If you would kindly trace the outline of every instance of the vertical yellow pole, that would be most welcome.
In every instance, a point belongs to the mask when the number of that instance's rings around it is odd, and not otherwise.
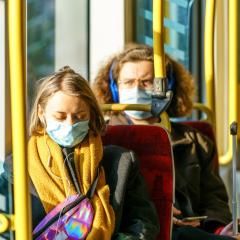
[[[164,19],[163,10],[163,4],[164,0],[153,0],[153,38],[154,58],[154,66],[155,78],[162,78],[166,77],[165,61],[164,48],[164,27],[163,23]]]
[[[166,78],[165,56],[164,51],[164,0],[153,0],[153,38],[154,60],[154,71],[155,77],[154,82],[156,81],[161,86],[159,89],[166,91],[166,87],[167,86],[163,87],[166,82],[161,80],[167,79]],[[166,125],[165,125],[169,132],[171,131],[171,125],[168,116],[164,111],[161,115],[161,119],[167,118]],[[171,221],[170,237],[171,239],[172,229],[172,223]],[[173,199],[175,199],[175,195],[173,191]],[[171,214],[173,215],[173,211]]]
[[[228,81],[229,85],[228,94],[228,124],[232,123],[233,121],[237,121],[237,112],[238,108],[237,103],[237,93],[238,81],[237,83],[238,77],[238,70],[237,65],[238,57],[237,53],[238,43],[237,19],[238,9],[238,0],[230,0],[229,3],[229,39],[228,43],[229,45],[229,77]],[[226,164],[230,162],[232,158],[232,139],[229,135],[228,138],[228,145],[227,152],[223,155],[219,157],[219,160],[221,164]]]
[[[238,34],[237,30],[238,20],[237,13],[238,15],[238,0],[232,0],[230,1],[229,2],[229,124],[233,122],[233,121],[237,121],[237,98],[238,76],[238,51],[237,53],[238,45]]]
[[[207,0],[206,3],[205,23],[204,42],[204,62],[205,72],[206,92],[206,97],[207,105],[213,112],[215,115],[215,102],[214,81],[214,27],[215,7],[215,0]]]
[[[25,64],[25,11],[25,1],[21,0],[8,0],[8,17],[9,51],[9,65],[10,77],[11,99],[12,118],[13,146],[13,160],[14,188],[14,199],[15,221],[15,232],[16,240],[31,240],[31,227],[29,202],[28,187],[27,161],[26,146],[26,126],[25,122],[26,118],[25,86],[25,79],[26,75]]]

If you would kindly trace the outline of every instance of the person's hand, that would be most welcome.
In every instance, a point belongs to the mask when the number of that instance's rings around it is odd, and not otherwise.
[[[229,224],[224,227],[220,233],[220,235],[229,236],[230,236],[236,239],[240,240],[240,236],[239,232],[236,236],[233,236],[233,222],[230,222]]]
[[[200,226],[200,221],[198,220],[193,221],[185,222],[175,217],[178,216],[181,214],[181,211],[174,207],[173,208],[173,224],[177,226],[189,226],[196,227]]]

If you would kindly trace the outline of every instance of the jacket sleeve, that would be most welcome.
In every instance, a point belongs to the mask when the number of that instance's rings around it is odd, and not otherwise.
[[[200,199],[199,214],[208,216],[207,220],[203,221],[203,228],[207,230],[213,232],[218,226],[225,225],[231,221],[231,215],[228,204],[228,198],[226,190],[223,182],[218,173],[218,172],[214,171],[213,164],[214,159],[216,155],[216,150],[214,145],[209,139],[205,137],[200,134],[197,134],[197,150],[200,157],[201,169],[201,177]]]
[[[122,240],[138,240],[142,239],[151,240],[155,239],[159,231],[159,225],[157,213],[154,205],[149,196],[144,179],[140,172],[138,162],[136,156],[133,152],[129,152],[132,162],[128,179],[126,186],[126,190],[124,204],[123,208],[122,223],[120,229],[121,232],[118,232],[113,239]]]
[[[12,186],[7,180],[5,176],[5,173],[2,173],[0,176],[0,209],[0,213],[10,214],[11,213],[10,208],[11,210],[11,202],[9,200],[11,189],[10,189]],[[1,234],[2,239],[10,239],[10,232],[8,231]]]

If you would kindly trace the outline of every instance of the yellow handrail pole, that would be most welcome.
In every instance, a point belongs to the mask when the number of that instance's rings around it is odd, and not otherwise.
[[[149,104],[101,104],[101,110],[106,112],[107,111],[123,111],[128,110],[143,111],[150,112],[151,110],[151,105]],[[166,112],[162,112],[160,116],[161,120],[161,122],[153,125],[157,125],[163,127],[168,131],[171,132],[171,125],[168,114]]]
[[[154,59],[154,68],[155,78],[165,78],[166,76],[165,62],[164,47],[164,27],[163,23],[164,19],[163,8],[164,0],[153,0],[153,39]]]
[[[0,224],[1,222],[0,227],[0,234],[5,232],[5,231],[9,230],[10,226],[10,224],[9,220],[6,215],[0,214]]]
[[[209,0],[207,1],[206,2],[205,23],[204,42],[204,62],[205,72],[206,92],[206,96],[207,106],[215,113],[215,102],[214,81],[214,27],[215,7],[215,0]]]
[[[166,78],[165,56],[164,51],[164,10],[163,12],[164,6],[164,0],[153,0],[153,40],[154,60],[154,70],[155,80],[158,79],[162,79]],[[169,123],[169,129],[171,129],[171,125]],[[170,229],[170,237],[171,235],[172,229],[171,231]],[[175,196],[173,196],[174,200]]]
[[[105,112],[110,111],[123,111],[128,110],[143,111],[150,112],[151,110],[151,105],[149,104],[101,104],[101,110]],[[212,111],[205,105],[201,103],[196,103],[196,101],[193,105],[193,109],[196,110],[200,111],[206,114],[206,118],[204,120],[209,122],[209,123],[213,124],[214,120],[214,117]],[[169,118],[166,112],[162,112],[164,113],[161,113],[161,122],[163,123],[162,126],[163,126],[167,129],[171,129],[170,124],[171,126]]]
[[[202,120],[204,120],[208,122],[212,125],[214,125],[215,122],[213,113],[212,112],[207,106],[201,103],[199,103],[195,102],[194,104],[193,102],[193,109],[196,110],[200,111],[206,114],[206,118]]]
[[[229,42],[228,40],[229,48],[229,76],[228,83],[229,81],[228,103],[228,124],[230,125],[233,121],[237,121],[237,88],[238,84],[237,82],[238,72],[237,63],[238,59],[237,52],[238,44],[237,46],[238,40],[237,22],[238,6],[238,0],[230,0],[229,3]],[[219,160],[221,164],[226,164],[230,162],[232,158],[232,138],[231,138],[228,133],[228,145],[227,152],[223,155],[219,157]]]
[[[11,100],[13,139],[13,163],[14,185],[14,202],[15,220],[14,218],[15,226],[15,240],[28,240],[32,239],[31,234],[31,223],[29,203],[28,186],[26,139],[26,122],[25,84],[25,78],[26,74],[25,65],[25,27],[25,1],[21,0],[8,0],[8,34],[9,42],[9,68],[10,78]]]
[[[102,111],[121,111],[128,110],[143,111],[150,112],[151,110],[151,105],[149,104],[102,104],[101,107]]]

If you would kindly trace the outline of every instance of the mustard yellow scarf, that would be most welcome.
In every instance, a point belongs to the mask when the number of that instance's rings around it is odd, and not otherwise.
[[[32,136],[28,143],[29,172],[31,179],[38,193],[45,210],[47,213],[68,196],[77,193],[66,168],[64,164],[64,158],[60,146],[53,141],[48,135],[43,135],[41,136]],[[92,199],[92,203],[95,213],[92,229],[87,238],[89,240],[97,239],[106,240],[110,239],[115,227],[115,217],[114,212],[109,202],[110,193],[108,185],[106,185],[104,170],[102,166],[101,169],[97,186],[95,193]],[[102,158],[103,152],[102,144],[100,136],[94,136],[93,133],[89,133],[89,137],[84,140],[79,147],[75,148],[74,156],[74,160],[77,177],[82,191],[85,195],[95,177],[97,172],[97,168]]]

